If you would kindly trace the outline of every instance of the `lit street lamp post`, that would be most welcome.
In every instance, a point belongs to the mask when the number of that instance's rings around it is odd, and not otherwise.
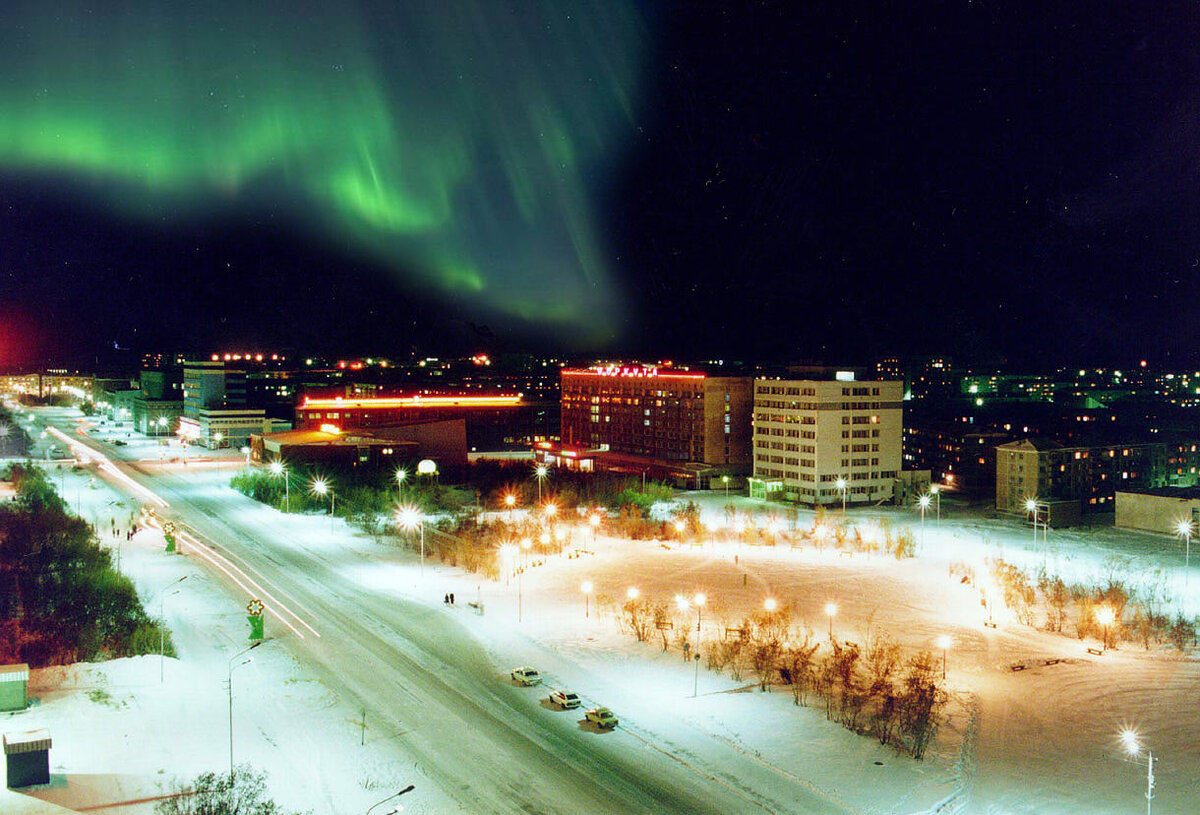
[[[921,546],[924,550],[925,537],[924,536],[926,510],[930,507],[931,500],[929,495],[925,494],[920,497],[918,501],[918,505],[921,511]]]
[[[234,778],[233,722],[232,670],[237,659],[263,644],[266,640],[259,640],[252,645],[230,658],[228,665],[227,681],[229,697],[229,735],[230,779],[232,785]],[[252,659],[248,659],[238,665],[249,663]]]
[[[833,620],[837,613],[838,607],[836,603],[832,602],[828,602],[824,608],[825,613],[829,619],[829,638],[832,643],[833,638],[832,631]]]
[[[1111,607],[1107,606],[1102,606],[1096,610],[1096,619],[1102,626],[1103,633],[1102,652],[1108,649],[1108,628],[1114,621],[1115,615]]]
[[[398,503],[403,503],[403,496],[402,492],[403,488],[403,484],[407,476],[406,470],[400,467],[396,472],[396,478],[398,486]]]
[[[842,516],[844,520],[846,515],[847,482],[844,477],[839,476],[834,484],[841,493],[842,505]]]
[[[542,497],[542,483],[548,475],[548,469],[546,465],[542,464],[535,467],[535,474],[538,484],[538,502],[541,503]]]
[[[597,514],[593,513],[589,518],[589,525],[591,526],[593,533],[593,547],[596,543],[597,534],[601,521],[601,517]]]
[[[332,531],[333,525],[335,501],[335,495],[332,489],[326,480],[321,478],[316,478],[312,484],[312,490],[315,494],[323,496],[328,493],[331,499],[330,516],[330,526]]]
[[[1192,522],[1185,520],[1181,520],[1177,526],[1177,533],[1185,539],[1185,586],[1187,585],[1188,579],[1188,573],[1190,565],[1190,539],[1192,531]]]
[[[420,573],[423,580],[423,573],[425,556],[423,516],[418,508],[410,506],[401,509],[398,513],[397,517],[401,526],[408,531],[419,528],[420,532]]]
[[[283,476],[285,485],[285,512],[290,513],[290,496],[289,479],[286,466],[278,459],[271,462],[269,466],[269,471],[272,476]]]
[[[594,586],[592,581],[585,581],[581,583],[581,590],[585,595],[585,618],[590,618],[590,594],[592,593]]]
[[[936,502],[936,521],[940,523],[940,496],[941,490],[939,484],[932,484],[929,491],[935,496]]]
[[[1154,761],[1151,749],[1147,748],[1147,790],[1145,794],[1147,801],[1147,815],[1152,815],[1152,801],[1154,797],[1154,787],[1155,783],[1153,771]],[[1129,728],[1121,732],[1121,740],[1128,754],[1135,759],[1140,753],[1140,745],[1137,738],[1137,733]]]
[[[1038,525],[1038,503],[1036,498],[1030,498],[1026,500],[1024,505],[1027,512],[1031,513],[1033,522],[1033,542],[1036,548],[1037,533]]]
[[[726,500],[728,500],[729,494],[729,483],[730,479],[728,475],[722,475],[722,481],[724,485],[725,495]]]

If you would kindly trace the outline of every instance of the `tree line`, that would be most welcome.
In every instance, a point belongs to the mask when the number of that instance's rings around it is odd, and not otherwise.
[[[143,609],[131,581],[113,568],[109,552],[101,548],[90,525],[67,512],[67,507],[41,470],[31,465],[12,465],[5,476],[14,486],[14,499],[0,503],[0,663],[25,662],[35,667],[83,661],[95,661],[159,651],[161,621],[152,620]],[[168,632],[162,632],[163,649],[168,656],[174,653]]]

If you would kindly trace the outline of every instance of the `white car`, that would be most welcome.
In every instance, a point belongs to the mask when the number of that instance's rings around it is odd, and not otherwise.
[[[599,707],[588,710],[585,715],[586,719],[601,728],[614,728],[619,724],[618,720],[610,709],[606,707]]]
[[[551,692],[549,697],[549,701],[560,708],[565,709],[572,709],[581,706],[582,702],[578,695],[572,691],[564,689],[559,689]]]
[[[531,667],[521,667],[514,669],[511,673],[512,679],[519,684],[525,686],[530,686],[539,684],[543,681],[541,676],[537,670]]]

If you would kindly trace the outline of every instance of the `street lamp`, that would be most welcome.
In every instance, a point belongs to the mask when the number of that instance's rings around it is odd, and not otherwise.
[[[220,458],[219,451],[221,443],[224,439],[224,433],[218,432],[212,435],[216,444],[214,457],[216,460],[218,473],[220,469]]]
[[[726,500],[728,500],[729,494],[729,483],[730,479],[728,475],[722,475],[721,479],[724,485],[725,494]]]
[[[832,630],[833,620],[838,611],[838,607],[836,603],[832,602],[828,602],[824,607],[824,611],[829,619],[829,638],[831,642],[833,641]]]
[[[407,476],[407,471],[403,468],[398,468],[395,475],[398,485],[398,503],[403,501],[403,497],[402,492],[403,484]]]
[[[268,467],[270,474],[276,477],[283,476],[285,485],[285,512],[290,513],[290,495],[289,480],[286,467],[281,460],[278,459],[271,461]]]
[[[312,483],[312,491],[316,494],[322,496],[329,494],[331,501],[330,515],[331,521],[331,530],[333,524],[335,500],[335,494],[327,481],[323,478],[316,478]]]
[[[538,502],[541,503],[542,497],[542,483],[548,475],[548,470],[547,466],[543,464],[539,464],[535,469],[535,476],[538,482]]]
[[[918,505],[921,511],[921,543],[923,549],[924,547],[924,542],[925,514],[931,503],[931,499],[929,494],[921,495],[918,501]]]
[[[158,428],[156,435],[161,436],[163,431],[166,427],[168,423],[167,417],[163,416],[159,416],[157,420],[156,424]]]
[[[1027,512],[1031,513],[1033,521],[1033,541],[1036,548],[1036,543],[1038,523],[1038,502],[1036,498],[1030,498],[1025,501],[1024,505]]]
[[[394,798],[401,796],[412,791],[416,786],[411,784],[406,787],[391,795],[368,808],[368,809],[364,815],[369,815],[372,810]],[[391,812],[397,812],[401,810],[399,806]]]
[[[630,600],[636,600],[640,595],[640,591],[635,587],[630,587],[627,591],[627,598]]]
[[[1107,636],[1109,626],[1115,621],[1115,615],[1113,609],[1106,605],[1098,608],[1095,614],[1096,620],[1102,625],[1103,635],[1102,651],[1107,650],[1108,646],[1108,641]]]
[[[594,586],[592,581],[583,581],[581,584],[581,590],[585,595],[585,618],[590,617],[590,594],[592,593]]]
[[[695,667],[693,698],[698,695],[698,669],[700,654],[702,609],[708,599],[704,593],[697,592],[690,602],[684,595],[677,595],[675,599],[678,608],[682,611],[686,611],[693,602],[697,607],[697,633],[694,657]]]
[[[230,766],[230,781],[232,785],[234,779],[233,742],[233,705],[232,682],[232,670],[237,659],[263,644],[266,640],[259,640],[252,645],[230,658],[228,665],[227,681],[229,697],[229,744]],[[238,665],[249,663],[252,659],[247,659]]]
[[[1154,762],[1152,751],[1147,747],[1147,790],[1145,796],[1147,800],[1147,815],[1152,815],[1152,801],[1154,797],[1154,777],[1153,770]],[[1136,758],[1140,753],[1141,748],[1138,739],[1137,733],[1131,729],[1126,729],[1121,732],[1121,740],[1125,749],[1130,756]]]
[[[600,515],[594,513],[589,516],[588,523],[592,527],[593,535],[593,544],[595,546],[597,534],[601,521]]]
[[[941,492],[940,485],[936,484],[932,484],[930,487],[930,492],[936,497],[936,519],[940,524],[940,494]]]
[[[953,642],[951,637],[947,635],[940,635],[937,640],[937,645],[943,652],[943,664],[942,677],[944,681],[946,678],[946,664],[948,648],[952,645]]]
[[[847,480],[843,477],[839,476],[834,484],[841,493],[842,503],[842,515],[844,520],[846,513],[847,485]]]
[[[1188,569],[1190,566],[1190,538],[1193,530],[1192,523],[1187,520],[1182,520],[1178,522],[1176,530],[1179,535],[1185,539],[1185,585],[1187,584],[1188,576]]]
[[[413,506],[408,506],[400,509],[397,514],[397,518],[402,528],[408,531],[419,528],[420,532],[420,573],[423,579],[423,572],[425,555],[423,515],[417,507]]]
[[[179,583],[187,579],[188,575],[184,575],[163,589],[160,595],[160,614],[159,618],[160,636],[160,683],[164,682],[164,661],[165,639],[165,629],[164,604],[165,597],[168,593],[166,589]],[[179,590],[168,592],[172,595],[177,594]]]

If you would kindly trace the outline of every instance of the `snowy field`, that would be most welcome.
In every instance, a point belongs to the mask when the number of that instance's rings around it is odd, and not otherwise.
[[[703,547],[619,540],[576,526],[571,541],[579,557],[554,557],[507,580],[488,581],[430,561],[421,582],[415,556],[381,546],[328,517],[288,518],[289,529],[305,528],[321,545],[358,553],[364,592],[399,592],[460,618],[492,657],[497,674],[524,663],[541,668],[550,686],[568,685],[587,705],[608,704],[622,719],[621,731],[721,782],[721,760],[733,750],[845,811],[867,813],[978,813],[993,815],[1139,812],[1145,805],[1146,758],[1129,759],[1117,739],[1122,728],[1135,727],[1155,757],[1155,807],[1159,812],[1200,813],[1200,742],[1195,738],[1200,670],[1195,656],[1128,643],[1099,657],[1087,651],[1098,643],[1020,625],[996,602],[990,629],[979,590],[949,577],[951,562],[970,563],[982,577],[986,558],[1000,557],[1035,572],[1042,565],[1072,582],[1101,582],[1111,574],[1190,613],[1199,606],[1184,579],[1181,541],[1108,529],[1051,532],[1046,550],[1020,522],[957,518],[947,501],[940,520],[897,509],[849,511],[850,524],[886,517],[893,526],[909,525],[921,542],[918,558],[908,561],[708,540]],[[104,534],[154,617],[161,606],[179,651],[179,660],[151,656],[36,671],[30,686],[35,703],[22,714],[1,714],[4,732],[46,727],[52,734],[52,786],[34,791],[39,799],[111,813],[146,813],[174,782],[206,770],[229,771],[227,676],[246,635],[245,596],[235,596],[193,559],[163,554],[161,536],[147,529],[129,542]],[[821,706],[795,707],[786,687],[762,694],[751,676],[740,681],[684,663],[679,652],[637,642],[617,626],[616,609],[630,586],[656,601],[704,591],[703,639],[716,637],[771,597],[796,609],[794,620],[823,640],[827,631],[826,602],[837,602],[834,636],[862,643],[871,634],[887,634],[910,650],[935,650],[939,635],[953,638],[947,655],[948,718],[926,760],[917,762],[826,720]],[[323,813],[359,813],[409,782],[418,788],[401,800],[409,813],[461,812],[444,792],[413,773],[399,734],[373,729],[371,718],[328,687],[274,641],[234,661],[234,758],[267,770],[275,799],[288,808]],[[51,470],[67,501],[102,532],[127,521],[135,503],[92,475]],[[219,465],[207,452],[188,461],[188,478],[220,491],[241,458],[226,450]],[[730,502],[747,514],[773,511],[759,502],[717,494],[687,495],[715,517]],[[161,448],[131,440],[125,456],[156,460]],[[0,798],[5,814],[26,797]],[[457,593],[454,608],[441,603],[448,591]],[[477,614],[466,602],[480,601],[487,613]],[[689,736],[697,727],[709,736],[700,742]],[[799,525],[811,526],[812,514],[800,513]]]

